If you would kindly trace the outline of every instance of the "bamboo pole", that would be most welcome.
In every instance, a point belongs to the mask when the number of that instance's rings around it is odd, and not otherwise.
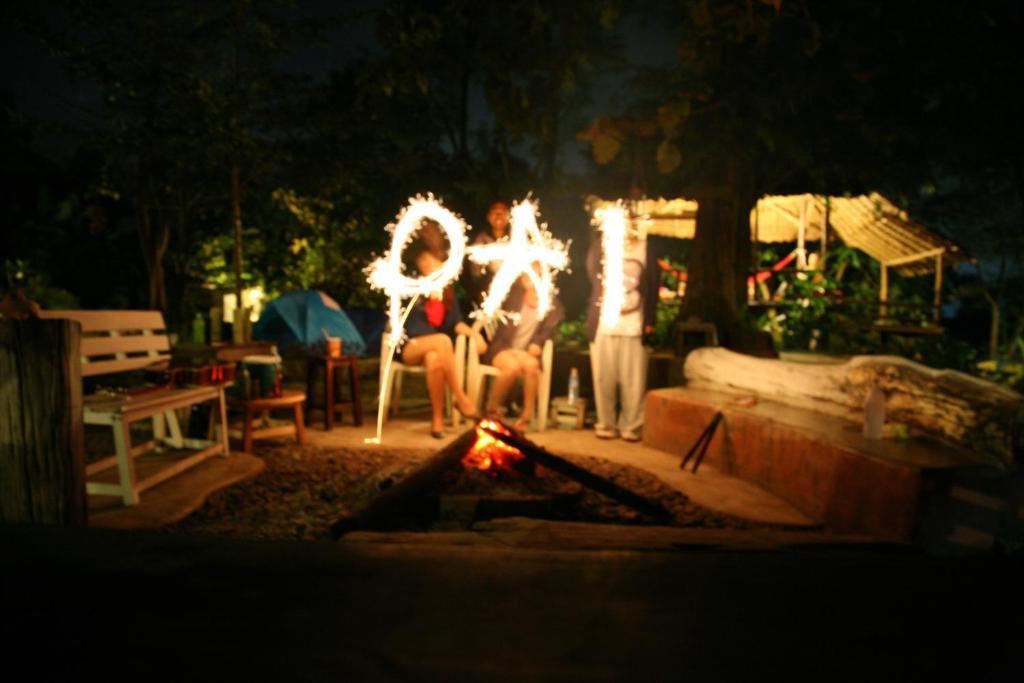
[[[828,242],[828,232],[830,208],[830,198],[825,196],[821,234],[820,259],[820,270],[824,271],[826,267],[826,262]]]
[[[808,204],[806,196],[805,196],[801,205],[798,231],[797,250],[798,268],[801,270],[807,270],[807,257],[805,244],[806,236],[807,220]]]

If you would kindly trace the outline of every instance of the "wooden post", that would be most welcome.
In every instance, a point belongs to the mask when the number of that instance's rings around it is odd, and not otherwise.
[[[941,293],[943,282],[943,252],[940,251],[935,257],[935,263],[936,273],[934,289],[934,305],[933,318],[935,323],[939,324],[941,320]]]
[[[80,359],[80,322],[65,320],[0,320],[0,475],[0,523],[22,523],[64,525],[85,525],[87,511],[85,481],[82,390]]]
[[[828,232],[830,208],[830,197],[825,197],[823,217],[821,232],[821,241],[820,250],[819,269],[824,271],[826,267],[826,261],[828,241]]]
[[[807,259],[805,243],[806,239],[807,216],[808,210],[808,202],[805,196],[801,205],[800,214],[800,219],[798,233],[797,254],[798,270],[807,270]]]
[[[888,265],[884,262],[880,264],[880,271],[881,277],[880,281],[879,310],[879,315],[881,320],[886,320],[888,317],[888,295],[889,291],[888,282]]]

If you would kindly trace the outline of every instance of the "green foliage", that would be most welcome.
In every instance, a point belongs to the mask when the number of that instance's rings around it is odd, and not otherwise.
[[[672,347],[674,335],[674,326],[681,304],[681,300],[676,299],[672,300],[662,300],[658,302],[656,309],[655,330],[648,340],[650,346],[657,349],[663,349]]]
[[[587,331],[586,315],[584,314],[579,317],[571,320],[569,319],[563,320],[558,326],[555,337],[555,343],[560,346],[568,346],[572,347],[581,346],[586,346],[589,341]]]
[[[22,290],[27,298],[38,303],[43,309],[73,309],[78,308],[78,300],[73,294],[52,284],[46,273],[33,269],[29,263],[19,259],[3,262],[4,277],[7,291]]]

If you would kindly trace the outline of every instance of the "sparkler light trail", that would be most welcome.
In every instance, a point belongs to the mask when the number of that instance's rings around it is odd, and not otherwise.
[[[495,261],[502,262],[480,307],[484,317],[491,318],[496,315],[517,278],[524,273],[531,279],[538,296],[538,315],[543,317],[550,307],[554,291],[552,274],[565,269],[568,264],[568,245],[552,236],[545,226],[537,226],[537,202],[527,199],[515,204],[511,212],[511,222],[508,235],[501,240],[490,244],[467,247],[467,255],[472,262],[482,265]],[[536,272],[532,266],[538,262],[540,273]]]
[[[385,292],[389,297],[389,319],[390,331],[388,355],[381,376],[376,437],[364,439],[369,443],[381,443],[385,398],[391,378],[390,371],[396,349],[405,340],[404,322],[419,297],[440,294],[450,282],[457,278],[461,270],[466,250],[466,225],[462,219],[446,208],[429,193],[426,198],[420,195],[409,199],[409,203],[398,215],[395,223],[391,225],[392,239],[390,250],[366,269],[369,284],[374,288]],[[440,225],[449,242],[448,257],[433,274],[413,278],[405,274],[402,262],[402,253],[425,219],[432,219]],[[411,299],[403,313],[401,305],[403,299]]]
[[[419,196],[410,199],[408,204],[397,217],[397,222],[388,228],[392,231],[391,249],[383,257],[376,260],[367,270],[369,284],[374,288],[385,292],[389,297],[389,320],[392,338],[398,338],[400,345],[403,332],[401,318],[401,300],[441,293],[460,273],[466,250],[465,232],[467,227],[463,220],[445,207],[429,193],[426,198]],[[402,254],[424,219],[432,219],[440,225],[449,242],[448,256],[440,268],[429,276],[411,277],[403,273]]]
[[[625,300],[625,285],[623,259],[628,221],[626,210],[620,203],[612,207],[599,209],[595,213],[595,218],[602,233],[601,243],[602,247],[602,279],[603,291],[601,303],[600,318],[601,323],[611,328],[618,323]]]

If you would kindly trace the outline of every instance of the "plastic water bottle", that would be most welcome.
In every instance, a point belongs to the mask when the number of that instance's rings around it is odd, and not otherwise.
[[[574,405],[579,395],[579,377],[577,367],[572,367],[570,373],[568,383],[568,388],[567,399],[568,405]]]
[[[873,384],[866,398],[863,408],[864,412],[863,436],[868,439],[879,439],[883,438],[883,429],[885,421],[885,413],[886,409],[884,393],[880,389],[877,384]]]

